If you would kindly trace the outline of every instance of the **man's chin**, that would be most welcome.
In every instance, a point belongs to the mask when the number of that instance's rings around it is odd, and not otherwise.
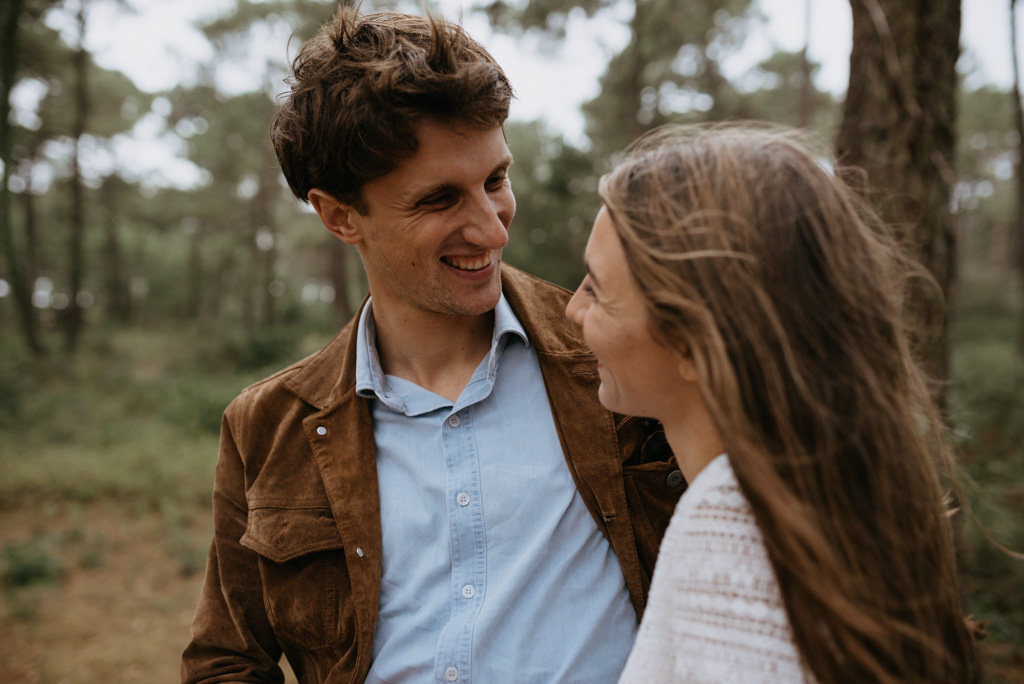
[[[456,307],[461,315],[472,317],[479,316],[491,313],[497,306],[501,296],[501,286],[499,280],[493,288],[487,288],[488,292],[480,292],[475,296],[468,300],[461,301],[460,306]]]

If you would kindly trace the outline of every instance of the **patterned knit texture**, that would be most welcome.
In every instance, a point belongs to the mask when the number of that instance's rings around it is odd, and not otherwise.
[[[782,601],[780,590],[759,530],[726,455],[720,455],[701,471],[680,499],[661,546],[645,615],[636,642],[618,684],[683,683],[749,684],[787,682],[810,684],[816,680],[801,661]]]

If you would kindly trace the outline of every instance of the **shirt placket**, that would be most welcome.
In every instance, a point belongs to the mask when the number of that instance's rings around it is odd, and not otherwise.
[[[435,660],[435,678],[441,682],[471,682],[472,641],[474,624],[482,603],[486,570],[484,523],[478,453],[471,407],[451,411],[443,421],[441,427],[447,477],[446,496],[452,562],[450,584],[450,619],[439,637]]]

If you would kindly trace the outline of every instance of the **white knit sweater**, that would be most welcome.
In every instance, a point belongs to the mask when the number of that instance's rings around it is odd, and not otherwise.
[[[680,499],[661,546],[645,615],[619,684],[681,683],[748,684],[787,682],[812,684],[814,677],[801,661],[781,598],[780,589],[751,509],[740,489],[726,454],[720,455],[701,471]]]

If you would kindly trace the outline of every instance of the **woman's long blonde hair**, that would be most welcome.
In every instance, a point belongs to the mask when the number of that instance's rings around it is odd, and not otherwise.
[[[841,179],[832,161],[791,131],[750,125],[721,127],[667,127],[639,139],[601,181],[600,190],[647,304],[655,337],[692,355],[704,397],[765,541],[802,657],[821,682],[967,682],[979,677],[972,639],[962,618],[951,528],[937,473],[939,463],[949,460],[942,423],[908,343],[903,295],[912,269],[879,219]]]

